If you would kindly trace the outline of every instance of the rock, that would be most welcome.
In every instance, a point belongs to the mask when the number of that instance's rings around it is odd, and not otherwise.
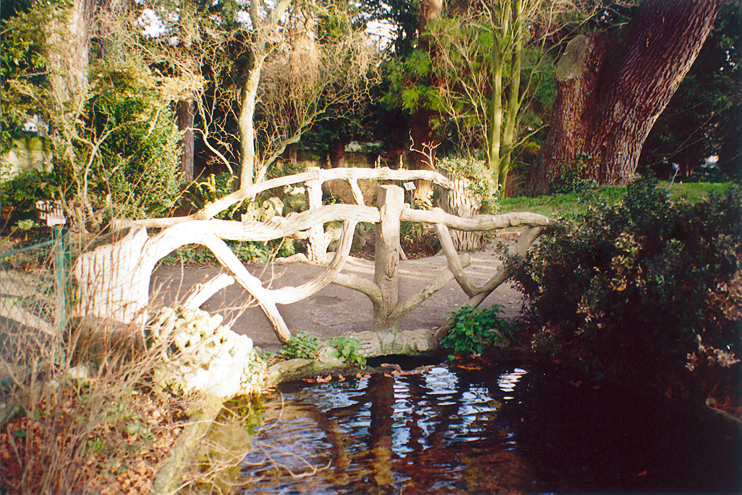
[[[306,189],[304,186],[289,185],[284,187],[283,195],[282,198],[284,206],[284,210],[286,213],[293,212],[301,212],[308,209],[308,203]]]
[[[391,332],[378,332],[370,331],[348,334],[360,342],[366,357],[371,357],[385,355],[393,355],[422,356],[429,355],[439,350],[433,338],[434,332],[426,329],[418,329],[416,330],[407,330],[395,333]]]
[[[228,326],[222,325],[223,318],[219,315],[212,315],[197,309],[169,308],[162,311],[158,317],[147,329],[152,345],[163,345],[163,363],[156,367],[153,380],[156,387],[167,388],[185,394],[200,391],[224,400],[241,395],[253,395],[262,392],[265,364],[254,350],[252,340],[246,336],[233,333]]]
[[[267,371],[265,377],[265,382],[267,386],[273,386],[285,380],[308,376],[312,376],[334,370],[345,368],[347,364],[339,355],[336,348],[324,346],[318,351],[318,355],[316,359],[312,359],[296,358],[274,364]]]

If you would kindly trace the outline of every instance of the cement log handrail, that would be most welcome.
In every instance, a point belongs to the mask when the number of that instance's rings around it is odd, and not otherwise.
[[[405,207],[402,211],[401,221],[406,221],[445,225],[450,228],[467,231],[480,231],[497,230],[512,227],[545,227],[551,224],[550,218],[539,214],[524,212],[515,212],[496,215],[480,215],[464,218],[449,214],[439,208],[434,208],[430,210],[417,210]]]
[[[208,220],[233,205],[248,198],[254,197],[264,191],[293,184],[316,180],[322,182],[333,179],[344,179],[354,181],[361,179],[390,180],[428,180],[448,189],[453,187],[452,181],[441,174],[433,171],[423,170],[393,170],[385,167],[377,169],[353,168],[324,169],[314,168],[306,172],[269,180],[242,188],[206,206],[195,214],[181,217],[161,218],[135,220],[135,224],[148,228],[164,228],[181,223],[194,220]]]

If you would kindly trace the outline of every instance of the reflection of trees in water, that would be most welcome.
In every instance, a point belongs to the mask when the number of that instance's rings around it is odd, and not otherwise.
[[[480,437],[469,441],[451,440],[457,433],[462,434],[462,409],[466,401],[463,396],[472,389],[472,384],[462,380],[455,380],[445,385],[445,393],[430,386],[425,374],[410,374],[399,380],[408,392],[395,396],[395,378],[379,372],[371,376],[363,393],[355,398],[353,404],[328,410],[317,423],[324,428],[329,427],[335,431],[326,431],[333,444],[337,474],[349,469],[369,468],[368,476],[343,476],[347,481],[350,477],[367,491],[370,483],[382,488],[397,482],[405,485],[405,489],[422,492],[434,489],[442,480],[466,487],[476,487],[487,490],[507,489],[531,482],[517,475],[525,470],[514,454],[503,450],[500,444],[499,430],[494,413],[477,415],[476,435]],[[347,419],[358,416],[366,408],[370,413],[368,434],[337,431]],[[395,423],[394,404],[403,403],[408,416]],[[347,452],[349,447],[365,443],[369,447],[350,456]],[[517,473],[502,476],[500,472],[503,468]],[[401,450],[410,450],[408,455],[395,453],[395,447]],[[486,473],[494,469],[491,482],[486,481]]]
[[[324,385],[322,389],[306,389],[296,398],[279,405],[283,426],[277,426],[278,430],[261,432],[286,449],[322,468],[332,458],[332,468],[318,472],[301,481],[284,479],[284,485],[277,478],[269,482],[253,476],[267,469],[252,470],[253,480],[263,484],[254,486],[297,486],[307,490],[312,486],[333,487],[341,493],[386,493],[403,491],[407,493],[447,493],[458,491],[471,493],[531,492],[536,485],[524,473],[528,472],[519,455],[507,449],[508,435],[498,418],[500,404],[487,390],[480,376],[466,376],[439,369],[404,375],[398,378],[382,373],[372,375],[357,387]],[[321,397],[336,397],[328,402],[335,404],[338,397],[347,405],[322,411],[328,400]],[[316,426],[326,433],[322,436]]]
[[[299,459],[269,458],[245,475],[249,493],[286,492],[306,493],[334,491],[338,493],[527,493],[557,491],[720,492],[741,493],[742,475],[738,469],[742,455],[742,434],[721,429],[709,419],[647,400],[603,382],[572,380],[549,368],[518,374],[512,370],[487,368],[477,371],[441,372],[441,368],[396,378],[380,373],[355,385],[351,383],[304,388],[283,404],[277,401],[266,407],[281,420],[260,432],[262,442]],[[306,478],[292,479],[270,462],[276,459]],[[513,385],[504,388],[500,379]]]

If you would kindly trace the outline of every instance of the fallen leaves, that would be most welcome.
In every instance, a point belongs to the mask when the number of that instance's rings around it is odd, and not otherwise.
[[[86,492],[106,494],[141,494],[149,492],[161,462],[165,459],[182,428],[185,417],[183,405],[178,403],[169,404],[158,401],[147,395],[138,394],[102,401],[68,390],[42,400],[31,413],[17,415],[4,423],[0,435],[0,493],[34,492],[79,493]]]

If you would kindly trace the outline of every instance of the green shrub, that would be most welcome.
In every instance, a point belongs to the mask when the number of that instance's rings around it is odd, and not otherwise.
[[[466,358],[473,355],[482,354],[488,346],[504,343],[506,338],[511,340],[515,338],[516,328],[513,324],[500,318],[501,306],[495,305],[488,309],[474,308],[468,305],[464,305],[458,310],[453,312],[447,320],[454,325],[440,343],[443,348],[449,352],[449,359],[460,357]]]
[[[289,342],[283,345],[281,353],[286,358],[297,358],[314,359],[318,356],[318,352],[321,347],[321,342],[317,337],[311,336],[304,332],[300,332],[290,338]]]
[[[585,175],[592,157],[589,155],[582,153],[574,160],[572,166],[560,165],[554,174],[549,173],[549,189],[552,194],[558,194],[581,193],[597,187],[597,182],[592,179],[585,179]]]
[[[52,174],[33,169],[22,173],[9,180],[0,183],[0,204],[3,206],[12,206],[14,213],[12,216],[14,220],[18,218],[15,213],[26,213],[34,211],[36,200],[50,200],[57,199],[57,188],[55,184],[55,179]]]
[[[236,177],[232,174],[224,172],[217,174],[210,174],[205,179],[191,183],[181,199],[181,203],[187,203],[193,211],[198,211],[233,192],[233,187]],[[241,220],[241,216],[246,210],[244,201],[240,201],[226,210],[219,213],[215,218],[231,220]]]
[[[723,173],[721,169],[715,166],[711,166],[703,165],[694,170],[690,175],[684,179],[684,182],[699,183],[725,183],[730,181],[730,177]]]
[[[108,197],[117,210],[116,215],[125,215],[137,218],[162,214],[173,207],[180,193],[180,136],[173,113],[165,103],[159,99],[156,82],[153,76],[133,63],[105,66],[91,75],[92,96],[86,109],[86,128],[101,142],[90,178],[95,194],[91,199],[97,208],[103,208]],[[90,151],[85,145],[78,150],[81,162],[87,159]]]
[[[366,366],[366,358],[364,357],[360,342],[356,339],[352,337],[346,337],[342,336],[329,339],[328,344],[338,350],[340,356],[347,364],[362,367]]]
[[[405,254],[411,259],[427,257],[435,255],[441,248],[440,242],[435,232],[431,227],[421,223],[402,221],[400,225],[400,244]]]
[[[542,329],[534,342],[577,355],[598,373],[611,375],[640,384],[650,384],[669,394],[676,393],[704,398],[713,391],[734,393],[740,366],[736,362],[742,348],[742,221],[742,196],[739,189],[732,189],[724,196],[694,204],[669,202],[665,189],[657,189],[654,180],[644,179],[629,185],[626,198],[616,206],[596,207],[575,223],[560,221],[524,258],[508,260],[508,266],[542,322]]]

